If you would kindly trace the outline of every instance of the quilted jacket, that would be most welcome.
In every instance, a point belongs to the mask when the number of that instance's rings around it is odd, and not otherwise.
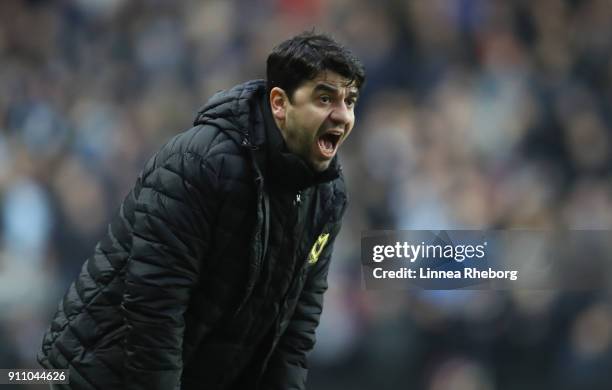
[[[43,367],[70,369],[70,389],[304,389],[307,371],[307,354],[314,346],[333,243],[338,232],[347,200],[340,168],[335,158],[328,170],[317,175],[301,160],[287,151],[268,110],[264,80],[254,80],[214,95],[199,113],[192,128],[173,137],[147,163],[91,256],[84,264],[76,281],[68,288],[44,337],[38,360]]]

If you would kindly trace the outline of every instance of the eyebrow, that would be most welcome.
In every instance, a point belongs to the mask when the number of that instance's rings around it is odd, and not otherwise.
[[[339,94],[339,88],[333,85],[324,83],[319,83],[314,87],[314,92],[326,92],[334,94]],[[350,90],[347,97],[351,97],[357,99],[359,96],[359,92],[354,90]]]

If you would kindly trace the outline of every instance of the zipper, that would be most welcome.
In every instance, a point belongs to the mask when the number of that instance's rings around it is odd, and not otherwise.
[[[299,190],[296,195],[294,200],[293,203],[294,206],[299,207],[301,204],[301,198],[302,192],[303,191]]]
[[[286,302],[290,293],[294,287],[297,280],[301,278],[303,265],[303,261],[296,254],[296,260],[294,273],[289,283],[287,290],[281,299],[282,305],[280,305],[278,314],[273,324],[273,332],[272,343],[269,350],[262,361],[262,368],[266,368],[277,345],[280,338],[278,334],[280,331],[282,319],[284,315],[284,305]],[[302,192],[300,189],[296,194],[292,202],[294,207],[295,213],[294,223],[299,225],[302,197]],[[306,226],[305,221],[296,236],[293,237],[295,241],[295,246],[292,251],[294,253],[298,250],[303,237]],[[263,375],[263,370],[259,375],[258,382],[260,381]],[[306,218],[303,214],[302,218]]]
[[[276,348],[281,336],[277,337],[277,333],[280,333],[281,324],[284,313],[284,304],[279,309],[278,315],[273,325],[274,331],[273,339],[271,347],[262,361],[262,370],[259,374],[257,381],[258,384],[263,376],[263,372],[267,366],[272,355]],[[295,265],[300,268],[296,274],[294,274],[287,290],[281,302],[285,303],[290,292],[294,286],[298,279],[302,279],[306,273],[308,267],[306,267],[306,258],[303,258],[300,263],[300,259],[296,260],[299,262]],[[328,216],[320,227],[316,227],[315,231],[323,232],[323,230],[331,222],[331,216]],[[294,205],[299,205],[301,202],[301,191],[298,191],[294,200]],[[303,226],[298,238],[297,245],[299,249],[299,244],[303,238],[305,226]],[[297,218],[299,221],[299,207],[297,213]]]
[[[259,148],[255,145],[251,144],[247,138],[244,138],[241,144],[250,150],[252,161],[254,162],[256,174],[255,181],[257,183],[258,191],[261,194],[258,200],[258,207],[261,207],[263,218],[263,231],[259,232],[259,239],[263,239],[263,246],[260,250],[253,268],[248,271],[248,277],[246,290],[238,306],[233,315],[234,319],[239,314],[250,297],[252,293],[258,278],[267,253],[269,237],[269,224],[270,226],[269,215],[270,211],[269,196],[266,191],[263,176],[257,163],[257,159],[254,152]]]

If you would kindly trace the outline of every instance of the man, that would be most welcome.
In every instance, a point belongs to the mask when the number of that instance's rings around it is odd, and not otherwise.
[[[197,115],[193,128],[172,138],[146,165],[96,249],[60,303],[37,359],[45,368],[70,368],[71,389],[304,389],[307,371],[307,355],[314,345],[332,249],[346,205],[345,189],[336,153],[353,128],[355,104],[365,77],[362,65],[346,49],[327,36],[304,33],[280,44],[267,59],[267,81],[251,81],[214,95]]]

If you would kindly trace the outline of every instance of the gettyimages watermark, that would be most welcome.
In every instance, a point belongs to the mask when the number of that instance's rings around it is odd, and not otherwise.
[[[363,275],[366,289],[483,289],[582,290],[607,289],[612,286],[612,242],[609,231],[599,230],[553,231],[531,230],[448,230],[436,231],[414,230],[395,231],[367,231],[362,233],[361,250]]]

